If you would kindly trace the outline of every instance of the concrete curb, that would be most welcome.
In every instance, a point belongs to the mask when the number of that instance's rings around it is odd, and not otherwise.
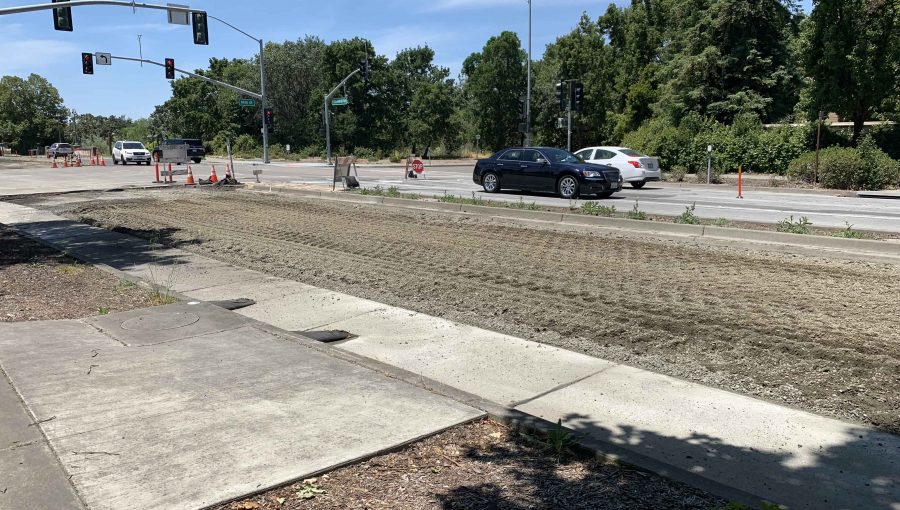
[[[819,248],[900,258],[900,243],[890,243],[882,241],[795,234],[769,231],[645,221],[529,210],[422,201],[418,200],[349,194],[340,195],[312,190],[298,190],[269,186],[268,191],[341,202],[352,202],[433,211],[466,213],[485,217],[518,219],[571,225],[618,229],[681,236],[797,246],[807,248]],[[266,191],[253,187],[247,187],[254,191]]]

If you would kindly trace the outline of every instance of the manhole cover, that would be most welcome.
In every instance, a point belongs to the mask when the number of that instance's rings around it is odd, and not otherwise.
[[[199,321],[199,316],[191,313],[176,312],[178,313],[170,313],[149,315],[145,315],[130,319],[121,324],[122,329],[133,331],[162,331],[176,329],[191,325]]]

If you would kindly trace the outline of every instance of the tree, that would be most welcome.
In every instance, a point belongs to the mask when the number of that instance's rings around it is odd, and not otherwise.
[[[664,66],[666,85],[659,106],[676,120],[690,110],[724,122],[731,122],[738,114],[751,113],[770,121],[778,120],[789,114],[798,97],[799,78],[793,66],[790,49],[792,13],[780,0],[680,0],[674,12],[673,56]]]
[[[473,109],[475,118],[485,146],[495,149],[518,144],[523,136],[518,131],[518,124],[523,120],[519,100],[525,94],[526,82],[526,54],[517,35],[512,32],[504,32],[498,36],[491,37],[480,53],[474,53],[465,60],[462,67],[462,74],[465,78],[464,92],[469,103],[468,107]]]
[[[816,110],[833,111],[853,120],[853,141],[857,140],[865,122],[881,106],[892,108],[887,102],[896,101],[900,79],[900,0],[816,0],[811,14],[803,27],[803,61],[807,76],[810,80],[812,105]]]
[[[0,81],[0,139],[24,153],[29,149],[43,147],[58,141],[66,125],[69,114],[57,89],[44,78],[32,73],[26,80],[15,76],[4,76]]]

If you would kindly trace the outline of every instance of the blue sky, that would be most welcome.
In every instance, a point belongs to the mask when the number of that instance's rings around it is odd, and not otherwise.
[[[80,113],[145,117],[170,96],[170,87],[161,68],[118,61],[112,67],[96,66],[94,76],[81,75],[80,53],[101,51],[123,56],[138,57],[138,34],[142,35],[144,58],[160,61],[164,58],[174,58],[178,67],[185,69],[204,68],[210,57],[249,58],[258,52],[257,43],[215,21],[210,20],[210,46],[193,46],[190,27],[169,25],[164,11],[133,9],[123,7],[91,6],[73,9],[74,33],[54,32],[51,11],[0,16],[0,75],[40,73],[58,88],[67,105]],[[296,40],[310,33],[328,41],[359,36],[372,40],[378,53],[392,58],[400,49],[427,44],[436,50],[436,63],[450,68],[455,77],[468,54],[480,50],[488,38],[505,30],[516,31],[526,43],[528,15],[526,0],[338,0],[322,1],[294,0],[259,0],[255,2],[228,0],[170,1],[204,10],[268,41]],[[539,59],[546,45],[572,29],[584,11],[594,20],[605,11],[610,1],[586,0],[534,0],[533,57]],[[0,0],[0,8],[25,5],[43,0]],[[147,1],[165,5],[166,0]],[[617,4],[630,3],[626,0],[616,0]]]

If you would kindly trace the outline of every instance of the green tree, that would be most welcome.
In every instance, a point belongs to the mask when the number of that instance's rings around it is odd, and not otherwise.
[[[496,150],[506,146],[519,144],[522,136],[518,131],[518,124],[523,121],[520,100],[524,95],[526,86],[526,54],[517,35],[512,32],[504,32],[498,36],[491,37],[480,53],[473,53],[463,62],[464,92],[469,106],[473,111],[483,145]]]
[[[5,76],[0,79],[0,140],[8,143],[22,153],[30,149],[43,147],[60,140],[60,136],[67,123],[69,114],[57,89],[44,78],[32,73],[26,80],[15,76]]]
[[[894,109],[900,92],[900,0],[815,0],[813,10],[803,27],[803,61],[807,75],[810,79],[811,97],[810,106],[817,110],[833,111],[853,120],[853,141],[858,139],[864,123],[880,108]]]

